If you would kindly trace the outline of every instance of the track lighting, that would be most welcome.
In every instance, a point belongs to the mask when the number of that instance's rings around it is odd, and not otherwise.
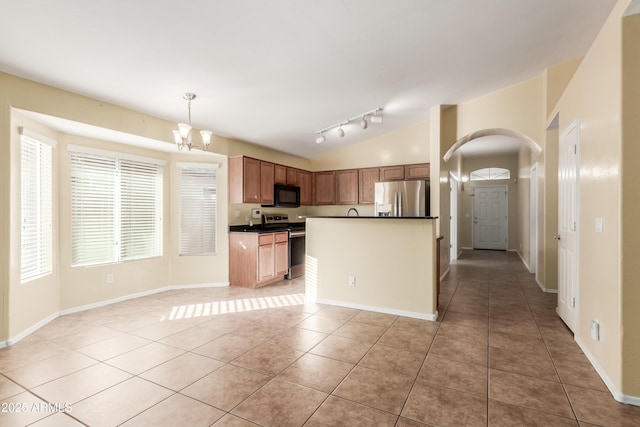
[[[173,129],[174,138],[179,150],[181,150],[186,146],[190,152],[192,148],[197,148],[205,150],[208,150],[211,140],[212,132],[207,130],[200,130],[203,145],[201,146],[193,143],[191,137],[191,101],[196,98],[196,94],[192,93],[186,93],[183,97],[188,103],[188,123],[178,123],[178,130]]]
[[[336,133],[341,138],[345,136],[345,132],[342,126],[348,125],[360,119],[359,123],[361,128],[365,131],[368,127],[369,122],[378,124],[382,123],[382,116],[383,108],[377,108],[362,114],[358,115],[347,120],[327,127],[316,132],[318,135],[315,140],[318,145],[326,141],[325,132],[326,132],[332,129],[336,129]],[[369,121],[367,120],[367,116],[369,116]]]

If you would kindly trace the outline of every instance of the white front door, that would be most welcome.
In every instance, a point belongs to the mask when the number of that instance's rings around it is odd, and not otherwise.
[[[482,249],[507,250],[507,226],[508,222],[507,209],[507,186],[490,186],[484,187],[480,186],[474,188],[474,249]]]
[[[574,122],[562,135],[559,142],[558,193],[558,234],[556,238],[558,242],[558,314],[571,330],[575,332],[577,313],[578,259],[577,243],[578,237],[577,231],[578,227],[578,169],[579,164],[578,149],[578,123]]]

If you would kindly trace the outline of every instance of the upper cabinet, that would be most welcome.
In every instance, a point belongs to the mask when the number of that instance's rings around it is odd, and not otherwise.
[[[313,173],[301,170],[297,170],[297,177],[298,184],[300,188],[300,205],[313,205],[312,180],[312,174]]]
[[[380,181],[393,181],[404,180],[405,176],[405,167],[401,165],[399,166],[389,166],[380,168]]]
[[[260,203],[265,205],[274,204],[274,189],[275,169],[273,163],[266,162],[262,161],[261,164],[261,173],[260,186],[261,190]]]
[[[340,205],[349,204],[349,205],[358,204],[358,172],[357,168],[352,170],[341,170],[335,172],[336,192],[336,204]]]
[[[314,173],[315,189],[315,196],[314,205],[332,205],[336,204],[335,189],[336,189],[335,178],[336,173],[333,171],[328,171],[324,172],[318,172]]]
[[[375,183],[380,181],[380,168],[367,168],[359,170],[358,188],[358,198],[359,204],[375,204]]]
[[[287,184],[287,167],[282,165],[276,164],[274,167],[274,182],[278,184]]]
[[[405,178],[403,178],[407,180],[430,179],[430,163],[423,163],[425,164],[420,164],[404,165],[404,172]]]
[[[299,186],[298,179],[298,169],[294,168],[287,167],[286,170],[286,184],[289,185]]]
[[[260,192],[261,190],[261,161],[256,159],[242,156],[229,157],[229,203],[261,203],[261,198]]]

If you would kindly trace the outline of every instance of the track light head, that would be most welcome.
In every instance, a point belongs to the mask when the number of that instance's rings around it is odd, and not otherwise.
[[[381,110],[376,110],[374,113],[374,115],[370,117],[370,119],[371,123],[380,124],[383,122],[383,118]],[[380,111],[380,114],[377,113]]]
[[[326,140],[324,133],[320,133],[320,135],[316,138],[315,142],[318,144],[324,143]]]
[[[367,129],[368,125],[368,123],[365,116],[362,116],[362,121],[361,119],[360,125],[362,129]]]
[[[342,130],[342,125],[340,125],[337,130],[337,132],[338,136],[343,137],[345,136],[345,133],[343,129]]]

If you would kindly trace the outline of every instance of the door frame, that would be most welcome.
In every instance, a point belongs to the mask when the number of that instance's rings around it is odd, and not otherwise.
[[[534,274],[534,278],[537,279],[538,247],[538,232],[539,228],[538,209],[538,188],[537,163],[531,167],[530,180],[530,250],[529,269],[530,273]]]
[[[457,260],[458,256],[458,179],[450,172],[450,247],[450,261]]]
[[[481,188],[503,188],[505,192],[505,225],[504,223],[505,231],[505,251],[509,251],[509,194],[508,187],[510,186],[506,185],[475,185],[473,191],[474,191],[473,195],[474,199],[472,205],[472,246],[475,250],[476,244],[476,235],[475,206],[476,203],[475,194],[476,189]]]

